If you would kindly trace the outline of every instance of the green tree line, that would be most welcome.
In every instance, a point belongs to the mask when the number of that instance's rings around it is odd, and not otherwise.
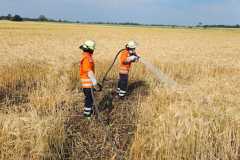
[[[113,22],[87,22],[73,21],[58,19],[59,20],[47,18],[45,15],[41,15],[37,18],[24,18],[17,14],[13,16],[14,15],[9,14],[5,16],[0,16],[0,20],[19,21],[17,22],[26,21],[33,21],[50,22],[55,22],[72,23],[90,24],[99,24],[116,25],[125,25],[142,26],[147,26],[164,27],[169,27],[173,28],[177,27],[192,28],[194,27],[203,28],[240,28],[240,26],[239,24],[233,25],[212,25],[203,25],[203,23],[201,22],[194,26],[183,26],[175,25],[157,24],[143,24],[132,22],[117,22],[119,23]]]

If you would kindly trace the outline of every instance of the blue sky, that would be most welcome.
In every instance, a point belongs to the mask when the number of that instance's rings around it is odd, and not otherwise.
[[[19,14],[24,17],[37,17],[42,14],[48,17],[57,19],[61,18],[61,19],[85,21],[93,21],[116,22],[134,22],[150,24],[166,24],[189,25],[194,25],[199,22],[203,22],[203,24],[240,24],[240,0],[0,0],[0,15],[5,15],[9,13],[15,14]]]

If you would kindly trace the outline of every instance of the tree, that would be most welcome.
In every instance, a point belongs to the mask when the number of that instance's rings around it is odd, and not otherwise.
[[[202,21],[201,23],[200,21],[197,26],[200,27],[203,25]]]
[[[13,21],[23,21],[22,17],[20,15],[16,15],[10,19]]]
[[[10,14],[8,14],[6,18],[7,20],[11,20],[12,19],[12,15]]]
[[[42,15],[40,15],[38,19],[40,21],[48,21],[48,18],[46,16]]]

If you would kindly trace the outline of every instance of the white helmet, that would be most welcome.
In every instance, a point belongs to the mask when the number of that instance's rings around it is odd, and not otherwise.
[[[129,41],[126,45],[127,48],[131,49],[135,49],[137,47],[137,43],[134,41]]]
[[[91,40],[88,40],[85,42],[84,43],[82,46],[83,48],[93,50],[94,52],[96,45],[96,43],[95,42]]]

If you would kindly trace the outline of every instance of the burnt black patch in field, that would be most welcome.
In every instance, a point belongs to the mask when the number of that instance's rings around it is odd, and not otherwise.
[[[8,84],[4,87],[0,87],[0,103],[3,103],[7,105],[18,105],[23,103],[27,103],[29,101],[27,100],[28,94],[34,87],[35,86],[34,83],[30,86],[23,81],[16,81],[14,85],[10,84]]]
[[[96,93],[97,106],[100,112],[98,116],[95,116],[90,120],[85,119],[82,114],[82,110],[77,112],[72,112],[67,119],[65,123],[65,131],[66,137],[65,141],[63,145],[64,151],[61,158],[64,159],[81,159],[85,160],[90,159],[94,160],[103,159],[110,159],[114,157],[117,159],[125,159],[128,155],[129,151],[129,147],[134,136],[135,131],[136,127],[137,113],[137,109],[139,101],[144,99],[144,97],[148,95],[149,88],[147,84],[143,81],[139,81],[133,82],[129,84],[129,95],[124,99],[115,99],[114,94],[115,88],[109,87],[110,86],[114,86],[114,81],[109,81],[105,83],[106,87],[102,93]]]

